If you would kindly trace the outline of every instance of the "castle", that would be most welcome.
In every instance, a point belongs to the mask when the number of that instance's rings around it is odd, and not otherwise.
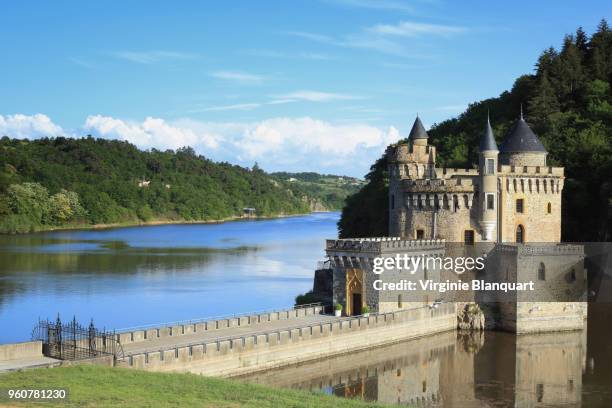
[[[428,144],[428,134],[417,116],[409,136],[408,143],[390,147],[387,152],[389,176],[389,232],[391,236],[418,239],[445,239],[450,242],[472,243],[477,242],[559,242],[561,237],[561,193],[563,189],[564,168],[547,166],[547,151],[523,118],[521,114],[498,149],[489,120],[479,143],[479,163],[476,169],[456,169],[436,167],[436,147]]]
[[[333,303],[342,305],[345,315],[360,315],[364,306],[381,314],[425,305],[436,306],[440,301],[458,304],[458,318],[475,309],[469,305],[476,303],[487,309],[490,326],[519,333],[582,329],[585,323],[587,308],[585,297],[587,285],[583,245],[561,244],[561,197],[564,179],[564,168],[547,166],[547,151],[521,114],[498,149],[489,119],[479,142],[479,161],[476,169],[456,169],[436,167],[436,148],[428,143],[428,135],[421,121],[417,116],[407,142],[389,147],[387,151],[389,182],[389,237],[328,240],[326,245],[327,271],[318,271],[319,275],[327,273],[327,290]],[[486,259],[485,266],[479,270],[472,268],[462,275],[437,267],[422,265],[410,275],[411,280],[443,282],[476,279],[492,283],[530,284],[536,289],[510,294],[482,293],[477,290],[459,292],[441,299],[439,293],[421,291],[417,294],[404,289],[378,290],[374,282],[400,283],[408,276],[398,267],[387,268],[382,276],[373,270],[376,258],[386,259],[404,255],[408,257],[450,257],[454,259],[479,256]]]

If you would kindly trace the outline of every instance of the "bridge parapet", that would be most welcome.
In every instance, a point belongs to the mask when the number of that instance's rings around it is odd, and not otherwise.
[[[174,345],[155,350],[132,352],[126,352],[124,358],[116,363],[120,366],[158,371],[171,370],[189,370],[211,375],[234,375],[249,371],[254,371],[345,352],[352,348],[366,347],[397,341],[402,338],[420,337],[427,334],[454,329],[456,325],[456,307],[454,303],[443,303],[434,307],[428,306],[392,312],[342,318],[292,326],[260,332],[253,332],[203,340],[196,343]],[[368,336],[358,332],[365,330],[369,331]]]
[[[175,337],[236,327],[255,326],[260,323],[279,320],[290,320],[308,316],[321,314],[324,310],[325,306],[320,302],[303,305],[297,305],[289,309],[261,311],[259,312],[251,312],[227,316],[196,319],[129,328],[121,329],[117,330],[117,340],[122,344],[129,344],[146,341],[153,339],[168,337]]]

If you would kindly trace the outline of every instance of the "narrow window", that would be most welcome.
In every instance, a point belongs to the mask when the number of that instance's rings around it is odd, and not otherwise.
[[[552,206],[550,202],[547,205],[547,213],[550,214],[551,214],[552,210]]]
[[[398,296],[398,308],[402,308],[403,307],[403,303],[402,296],[401,294],[399,295]]]
[[[516,212],[519,213],[523,213],[524,211],[524,199],[517,199],[516,202]]]
[[[427,390],[427,383],[428,382],[424,381],[422,383],[422,391],[424,394]]]
[[[539,265],[538,272],[538,280],[544,281],[546,278],[545,267],[544,263],[540,263]]]
[[[395,206],[395,196],[393,193],[391,196],[391,209],[393,210]]]
[[[487,159],[486,162],[486,174],[494,174],[495,172],[495,160],[493,159]]]
[[[493,194],[490,193],[486,194],[486,206],[487,210],[494,210],[495,208],[495,198],[494,194]]]
[[[572,268],[572,269],[569,274],[568,279],[569,283],[572,283],[576,281],[576,274],[575,269]]]
[[[524,233],[525,233],[524,228],[522,225],[518,225],[516,231],[516,242],[519,243],[524,243],[524,238],[525,240]]]
[[[465,230],[464,233],[464,243],[467,245],[473,245],[474,243],[474,231],[472,230]]]
[[[424,239],[424,230],[420,229],[416,230],[416,239],[420,239],[418,240]]]
[[[537,402],[541,402],[543,401],[544,393],[544,384],[540,384],[542,383],[536,385],[536,394]]]

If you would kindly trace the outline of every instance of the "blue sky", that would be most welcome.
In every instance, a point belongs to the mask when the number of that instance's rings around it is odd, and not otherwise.
[[[266,170],[317,171],[362,176],[388,144],[407,134],[418,111],[426,126],[457,115],[471,102],[497,95],[510,87],[517,76],[531,71],[539,53],[546,47],[559,45],[564,34],[573,32],[580,24],[590,34],[602,17],[611,18],[612,6],[609,2],[545,1],[520,2],[359,0],[314,0],[306,1],[140,2],[25,1],[5,3],[1,8],[0,41],[0,133],[15,137],[92,134],[100,137],[126,139],[143,148],[176,148],[188,144],[207,157],[250,166],[256,161]]]

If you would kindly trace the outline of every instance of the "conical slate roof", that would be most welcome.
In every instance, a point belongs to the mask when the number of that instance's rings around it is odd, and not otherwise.
[[[487,125],[484,133],[481,137],[479,144],[479,151],[498,151],[493,132],[490,122],[489,117],[487,117]]]
[[[419,117],[417,115],[417,117],[410,132],[409,137],[410,140],[421,139],[428,139],[428,135]]]
[[[520,119],[516,121],[507,134],[500,148],[501,152],[505,153],[524,152],[535,152],[548,153],[539,139],[531,129],[521,115]]]

